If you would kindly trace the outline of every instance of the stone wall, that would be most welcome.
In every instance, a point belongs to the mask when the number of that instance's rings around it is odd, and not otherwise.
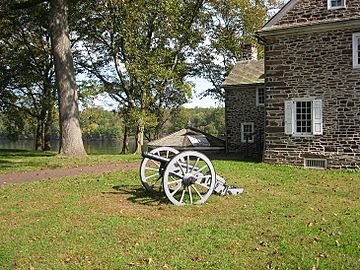
[[[245,159],[250,159],[258,161],[262,160],[263,155],[264,131],[264,117],[265,113],[264,106],[256,106],[256,90],[257,86],[263,86],[259,85],[252,85],[240,87],[229,87],[225,89],[225,116],[226,128],[227,148],[227,152],[236,152]],[[254,143],[241,143],[241,122],[253,122],[255,134]]]
[[[327,158],[329,168],[353,168],[360,169],[360,69],[353,69],[352,60],[352,34],[360,32],[360,29],[297,35],[275,38],[267,41],[268,44],[265,49],[266,91],[267,95],[266,116],[266,139],[265,162],[280,163],[303,166],[304,158],[310,157]],[[295,137],[284,134],[284,101],[294,98],[303,98],[305,97],[314,97],[323,101],[323,134],[311,137]]]
[[[355,18],[360,19],[360,0],[346,0],[346,9],[328,10],[327,5],[327,0],[299,0],[295,6],[284,15],[276,25],[283,25],[304,24],[313,22],[317,22],[326,20],[341,19],[346,19]]]

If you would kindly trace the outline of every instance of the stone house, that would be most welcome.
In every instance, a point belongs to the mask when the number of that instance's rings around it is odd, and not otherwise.
[[[263,111],[257,106],[262,92],[256,84],[245,85],[242,79],[231,84],[231,79],[237,78],[236,70],[240,64],[238,63],[225,82],[226,100],[227,151],[243,151],[244,143],[242,139],[247,134],[254,134],[254,140],[245,143],[262,144],[255,140],[256,134],[261,134],[258,139],[263,141],[262,159],[266,162],[286,164],[307,167],[360,169],[360,0],[290,0],[257,34],[265,49],[264,72],[264,104]],[[263,117],[264,128],[257,121]]]

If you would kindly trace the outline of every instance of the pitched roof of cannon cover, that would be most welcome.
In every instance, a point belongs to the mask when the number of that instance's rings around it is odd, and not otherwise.
[[[189,128],[182,129],[176,132],[157,140],[152,141],[148,143],[148,146],[155,147],[166,146],[173,147],[179,149],[203,149],[203,150],[207,149],[211,150],[212,149],[224,149],[225,145],[225,141],[206,133],[191,127],[187,127]]]
[[[237,62],[228,76],[223,83],[222,87],[234,86],[254,84],[264,84],[264,60],[245,60]]]
[[[339,25],[339,27],[358,25],[360,21],[360,0],[345,0],[345,8],[332,9],[328,10],[328,0],[290,0],[284,5],[282,9],[269,20],[259,32],[260,35],[264,35],[268,32],[276,31],[293,28],[302,28],[305,26],[310,26],[314,28],[334,26],[335,25]]]

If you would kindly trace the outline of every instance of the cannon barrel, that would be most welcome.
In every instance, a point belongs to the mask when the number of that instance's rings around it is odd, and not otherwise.
[[[167,158],[157,155],[147,152],[142,152],[142,157],[145,158],[146,158],[156,161],[167,164],[168,163],[169,163],[171,159],[169,158]]]

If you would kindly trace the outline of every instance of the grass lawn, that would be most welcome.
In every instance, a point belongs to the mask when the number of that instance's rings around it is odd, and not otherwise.
[[[84,158],[71,158],[63,156],[58,156],[56,152],[40,152],[21,150],[12,150],[0,149],[0,173],[10,173],[24,171],[29,171],[47,169],[52,169],[66,167],[91,166],[109,164],[122,162],[141,161],[141,156],[132,154],[124,155],[90,155]]]
[[[360,174],[352,172],[316,171],[233,161],[214,161],[215,167],[219,175],[224,176],[230,183],[245,187],[245,194],[238,196],[221,197],[214,195],[202,206],[178,207],[168,204],[163,195],[146,193],[140,184],[137,170],[65,178],[57,180],[5,186],[0,188],[0,269],[105,269],[303,269],[310,270],[314,266],[318,269],[360,269]]]

